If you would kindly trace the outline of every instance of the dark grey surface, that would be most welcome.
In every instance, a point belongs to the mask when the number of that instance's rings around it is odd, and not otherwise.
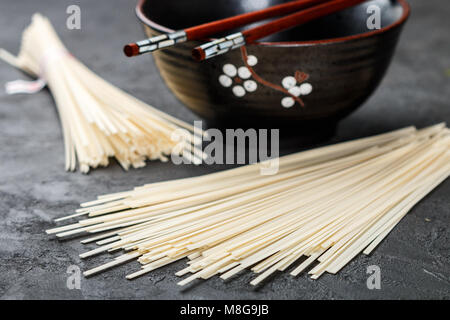
[[[64,172],[63,143],[60,127],[52,98],[46,90],[34,95],[7,96],[0,90],[0,295],[4,299],[115,299],[176,299],[180,298],[195,299],[407,299],[450,299],[450,273],[449,262],[450,180],[446,181],[410,212],[370,257],[361,255],[350,263],[337,275],[326,275],[315,281],[304,275],[294,279],[287,273],[277,275],[269,282],[256,291],[248,284],[250,273],[226,283],[215,278],[181,290],[173,273],[185,266],[183,261],[130,282],[123,276],[139,266],[134,262],[80,282],[82,290],[69,290],[66,286],[68,265],[77,265],[83,270],[111,258],[104,256],[84,261],[78,258],[78,253],[87,250],[76,240],[60,242],[44,234],[44,230],[53,226],[52,219],[74,212],[80,202],[90,200],[99,194],[126,190],[141,184],[178,177],[192,176],[220,169],[216,167],[175,166],[155,162],[142,169],[125,172],[115,163],[106,169],[95,170],[89,175]],[[180,118],[190,121],[196,119],[168,91],[160,79],[150,57],[126,59],[120,49],[125,42],[142,38],[142,31],[133,13],[134,1],[31,1],[1,0],[0,5],[0,46],[17,53],[22,31],[35,11],[48,16],[71,52],[101,76],[138,97]],[[450,2],[441,0],[413,0],[412,15],[406,27],[391,68],[375,95],[358,111],[342,122],[332,142],[370,135],[410,125],[424,126],[443,121],[450,122],[450,51],[448,35],[450,28]],[[66,8],[70,4],[80,4],[82,13],[82,30],[68,31],[65,26]],[[366,267],[377,264],[381,269],[381,290],[368,290],[366,286]],[[27,77],[4,63],[0,63],[0,82]],[[300,149],[299,144],[290,149]]]

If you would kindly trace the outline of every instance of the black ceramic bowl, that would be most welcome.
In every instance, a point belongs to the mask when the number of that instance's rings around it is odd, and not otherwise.
[[[162,77],[170,89],[187,107],[206,119],[249,126],[257,123],[308,125],[335,123],[361,105],[373,92],[381,80],[391,60],[402,28],[409,14],[409,7],[405,0],[373,0],[264,39],[256,44],[201,62],[193,61],[190,50],[202,42],[190,42],[153,53],[154,59]],[[141,0],[136,9],[137,15],[144,25],[147,36],[153,36],[187,27],[285,2],[280,0]],[[367,20],[373,11],[367,10],[372,4],[381,9],[381,29],[370,30],[367,26]]]

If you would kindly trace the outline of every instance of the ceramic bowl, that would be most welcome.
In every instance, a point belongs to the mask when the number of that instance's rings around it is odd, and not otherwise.
[[[310,127],[319,124],[334,124],[360,106],[376,90],[390,63],[403,26],[409,15],[409,6],[405,0],[373,0],[261,40],[257,43],[202,62],[195,62],[192,57],[192,48],[202,43],[197,41],[185,43],[153,53],[154,60],[164,81],[177,98],[190,109],[206,119],[248,127],[259,124],[306,126]],[[136,7],[136,13],[149,37],[230,16],[259,9],[284,2],[280,0],[192,0],[188,1],[172,0],[141,0]]]

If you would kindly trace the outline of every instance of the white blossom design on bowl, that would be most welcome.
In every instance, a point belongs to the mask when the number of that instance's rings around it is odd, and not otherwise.
[[[313,86],[305,81],[309,79],[309,75],[307,73],[297,70],[293,76],[287,76],[282,79],[281,85],[276,84],[266,80],[256,73],[253,68],[258,62],[258,58],[253,55],[248,55],[246,46],[242,46],[241,51],[243,66],[237,67],[229,62],[222,67],[223,74],[220,75],[218,79],[219,83],[224,87],[229,88],[231,87],[233,94],[237,97],[243,97],[248,93],[254,92],[258,89],[258,84],[278,91],[286,95],[281,101],[281,105],[285,108],[290,108],[297,103],[302,107],[306,106],[300,96],[305,96],[310,94],[313,90]]]
[[[301,72],[297,71],[295,76],[288,76],[282,79],[282,85],[292,96],[284,97],[281,101],[281,105],[286,108],[289,108],[295,105],[296,100],[292,97],[293,96],[298,97],[308,95],[312,92],[313,88],[311,84],[307,82],[302,82],[307,79],[307,75],[302,74]]]
[[[257,82],[252,79],[252,74],[249,69],[245,66],[236,67],[235,65],[228,63],[223,66],[222,70],[223,74],[219,76],[219,83],[224,87],[232,87],[233,94],[237,97],[242,97],[249,93],[257,91],[258,86]],[[258,62],[257,56],[250,55],[247,60],[247,65],[254,67]]]

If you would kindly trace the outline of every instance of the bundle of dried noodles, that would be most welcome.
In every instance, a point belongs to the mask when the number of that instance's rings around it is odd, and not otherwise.
[[[86,174],[91,168],[108,165],[110,157],[114,157],[124,169],[144,166],[146,159],[158,159],[165,161],[174,149],[193,162],[198,162],[204,155],[194,145],[196,138],[193,133],[194,127],[150,106],[112,85],[96,75],[69,53],[58,37],[48,19],[38,14],[34,14],[31,25],[24,31],[20,52],[17,57],[0,48],[0,58],[39,79],[34,82],[15,81],[8,84],[7,89],[10,93],[19,92],[33,92],[47,84],[53,95],[58,109],[63,131],[65,147],[66,170],[74,171],[78,160],[80,170]],[[186,130],[175,130],[182,127]]]
[[[315,280],[325,272],[336,273],[359,253],[369,254],[414,206],[450,174],[450,130],[442,124],[420,130],[411,127],[376,136],[293,154],[279,159],[280,166],[278,174],[271,176],[259,175],[260,165],[255,164],[203,176],[150,184],[125,192],[103,196],[94,201],[83,204],[76,214],[59,220],[87,215],[87,219],[46,231],[59,237],[87,233],[101,233],[81,242],[96,242],[100,247],[79,255],[83,258],[106,252],[121,250],[126,252],[110,262],[85,272],[90,275],[134,259],[142,264],[142,269],[126,277],[131,279],[186,257],[190,260],[187,267],[176,274],[180,276],[192,274],[178,283],[183,285],[195,279],[206,279],[218,274],[225,280],[249,267],[257,276],[251,283],[256,285],[276,271],[283,271],[297,262],[290,274],[296,276],[311,265],[316,265],[308,272]]]

